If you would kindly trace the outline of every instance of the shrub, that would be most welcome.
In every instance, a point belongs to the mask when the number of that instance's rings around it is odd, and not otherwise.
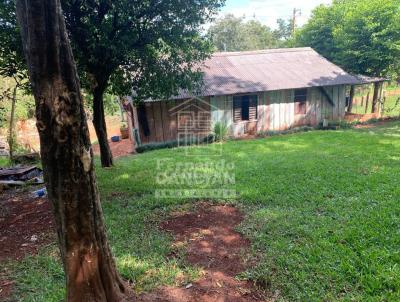
[[[198,144],[212,143],[216,141],[215,134],[211,134],[207,136],[199,140],[200,139],[194,139],[184,142],[179,142],[176,140],[169,141],[156,143],[152,143],[144,144],[136,148],[137,153],[142,153],[146,152],[160,149],[175,148],[179,146],[188,146]]]
[[[215,139],[217,141],[224,141],[227,139],[228,133],[228,128],[226,124],[219,122],[218,122],[214,125],[214,129]]]
[[[331,130],[344,129],[348,129],[353,128],[356,123],[357,122],[352,122],[350,123],[346,121],[329,121],[328,125],[327,127],[323,127],[323,122],[320,122],[317,127],[317,129],[324,130]]]
[[[292,134],[302,132],[306,132],[310,131],[315,129],[314,128],[309,126],[301,126],[303,127],[298,127],[286,130],[271,130],[263,132],[260,132],[256,135],[259,137],[265,137],[281,135]]]

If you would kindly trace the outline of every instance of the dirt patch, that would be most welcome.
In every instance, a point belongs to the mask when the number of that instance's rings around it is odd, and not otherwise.
[[[247,268],[242,258],[251,244],[234,229],[243,220],[243,216],[238,209],[230,206],[213,205],[202,203],[197,208],[196,213],[189,213],[177,214],[161,225],[162,229],[172,233],[175,238],[174,245],[186,244],[187,248],[186,258],[189,263],[201,267],[204,273],[201,279],[187,286],[179,287],[163,287],[152,293],[141,295],[138,300],[144,302],[155,301],[182,302],[209,302],[224,301],[228,302],[265,301],[262,293],[250,282],[237,280],[236,276]]]
[[[50,243],[55,241],[54,223],[50,205],[46,198],[37,199],[30,196],[29,192],[13,190],[8,190],[0,193],[0,264],[8,260],[19,260],[23,258],[27,255],[36,254],[39,248]],[[0,301],[3,301],[11,295],[13,283],[5,277],[6,271],[0,271]]]
[[[39,248],[44,245],[55,240],[54,223],[50,205],[47,198],[35,198],[31,197],[29,192],[24,192],[12,190],[8,190],[3,192],[0,198],[0,261],[7,259],[12,259],[17,260],[22,259],[25,255],[36,253]]]
[[[26,148],[36,151],[40,151],[40,146],[39,137],[36,126],[36,119],[30,119],[28,120],[22,120],[17,122],[16,126],[18,142]],[[107,131],[109,137],[116,135],[120,135],[121,117],[117,115],[117,116],[105,116],[106,121]],[[91,142],[96,142],[97,138],[91,119],[88,115],[87,120]]]
[[[113,142],[109,141],[110,148],[114,158],[116,158],[130,155],[134,152],[133,147],[133,143],[129,139],[125,139],[118,142]],[[100,153],[100,149],[98,144],[97,143],[93,145],[93,150],[95,154],[99,155]]]
[[[399,118],[388,117],[390,118],[385,118],[381,119],[378,121],[373,123],[369,123],[356,125],[355,126],[354,128],[359,129],[367,129],[374,128],[379,126],[383,126],[389,122],[398,121],[399,121]]]

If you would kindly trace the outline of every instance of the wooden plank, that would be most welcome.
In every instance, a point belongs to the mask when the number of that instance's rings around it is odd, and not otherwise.
[[[161,112],[161,102],[157,101],[158,102],[153,102],[154,117],[155,133],[155,140],[156,142],[160,142],[164,141],[163,132],[163,124]]]
[[[279,119],[278,130],[284,130],[285,124],[285,92],[286,91],[283,90],[279,91]]]
[[[338,120],[339,116],[339,111],[338,94],[338,86],[334,86],[333,88],[332,86],[332,99],[334,103],[333,110],[333,112],[332,116],[333,120]]]
[[[314,89],[310,88],[307,91],[308,98],[307,102],[308,102],[307,110],[307,114],[308,118],[307,119],[307,123],[310,125],[315,125],[316,118],[315,113],[316,113],[315,106],[315,100],[313,90]]]
[[[286,93],[286,124],[288,129],[291,128],[291,122],[292,118],[291,114],[292,96],[292,90],[287,90]]]
[[[346,103],[346,95],[345,93],[346,89],[345,85],[341,85],[339,91],[340,106],[339,111],[339,115],[340,119],[343,119],[345,117]]]
[[[264,93],[260,93],[258,96],[257,118],[257,132],[259,132],[263,131],[265,120],[265,95]]]
[[[15,176],[19,177],[23,174],[26,174],[36,169],[39,169],[35,166],[30,166],[26,167],[18,168],[0,169],[0,177],[6,177]]]
[[[218,117],[219,110],[217,104],[217,97],[214,97],[214,96],[210,98],[211,111],[211,115],[212,127],[219,121],[219,115]]]
[[[316,90],[317,89],[313,88],[311,90],[312,95],[313,111],[313,115],[312,126],[316,126],[318,123],[318,109],[317,111],[318,103],[318,99],[317,95]]]
[[[288,93],[288,118],[289,116],[288,123],[288,127],[291,128],[293,127],[294,123],[294,90],[289,90]]]
[[[177,105],[177,101],[173,100],[167,103],[168,112],[169,118],[169,122],[168,127],[169,133],[168,138],[169,136],[170,140],[176,140],[177,138],[177,116],[176,112],[172,112],[171,109],[174,109]]]
[[[198,103],[197,99],[192,99],[190,103],[190,108],[189,112],[191,113],[191,119],[192,119],[190,127],[194,133],[198,133],[200,129],[199,130],[198,123],[198,114],[199,110]]]
[[[241,98],[239,97],[235,97],[234,95],[233,100],[233,123],[237,123],[241,121],[242,111],[241,102]]]
[[[148,123],[149,129],[149,136],[144,138],[147,143],[150,142],[154,142],[156,141],[155,128],[154,109],[154,103],[152,102],[150,103],[145,103],[144,106],[145,106]]]
[[[265,111],[264,115],[265,115],[264,119],[263,131],[268,131],[270,128],[270,94],[269,92],[265,92],[264,95],[265,103],[265,107],[264,111]]]
[[[210,99],[211,98],[207,97],[202,100],[198,100],[197,104],[199,108],[198,117],[198,125],[202,130],[203,131],[211,131],[211,114]]]
[[[277,119],[277,107],[280,106],[276,103],[278,102],[277,91],[272,91],[271,94],[271,130],[277,130],[277,124],[278,126]]]
[[[168,112],[168,108],[167,101],[162,101],[161,104],[161,115],[162,123],[163,137],[165,141],[167,141],[171,140],[169,129],[170,117]]]

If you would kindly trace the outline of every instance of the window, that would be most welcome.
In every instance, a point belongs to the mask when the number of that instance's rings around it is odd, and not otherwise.
[[[233,99],[233,108],[234,122],[247,121],[253,121],[257,120],[257,108],[258,102],[257,95],[245,95],[243,96],[235,96]]]
[[[295,114],[298,115],[302,115],[306,114],[307,106],[307,89],[299,89],[295,90],[294,103],[295,101]]]

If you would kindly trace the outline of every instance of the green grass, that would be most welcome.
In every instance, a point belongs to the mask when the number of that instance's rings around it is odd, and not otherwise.
[[[0,156],[0,168],[7,167],[11,164],[10,163],[9,158],[4,156]]]
[[[395,117],[400,117],[400,95],[396,95],[398,96],[388,96],[386,100],[385,107],[385,111],[384,115],[386,116]]]
[[[386,97],[386,101],[384,107],[385,107],[384,111],[383,116],[388,117],[399,117],[400,115],[400,101],[398,101],[400,97],[400,95],[396,95],[394,96],[388,96]],[[361,114],[365,114],[365,106],[367,95],[366,97],[366,92],[362,93],[358,93],[356,96],[359,100],[363,95],[364,97],[364,102],[363,106],[355,104],[353,104],[353,106],[352,113]],[[371,113],[372,107],[372,102],[373,90],[371,90],[370,93],[370,97],[367,110],[367,113]],[[386,88],[385,87],[385,91],[390,92],[388,91],[398,90],[400,86],[390,86]]]
[[[199,163],[223,160],[227,163],[234,163],[235,185],[226,186],[237,189],[238,197],[233,201],[248,214],[240,229],[252,242],[252,254],[257,260],[256,265],[241,275],[265,285],[270,292],[279,292],[280,301],[400,301],[400,164],[400,122],[393,122],[373,129],[330,131],[318,131],[246,141],[230,141],[223,144],[220,156],[215,146],[192,148],[194,156],[187,156],[185,149],[159,150],[118,160],[113,170],[96,168],[110,242],[120,271],[124,277],[134,281],[138,291],[149,290],[162,284],[183,284],[196,278],[198,270],[186,265],[182,257],[174,260],[167,257],[172,239],[159,231],[156,226],[172,209],[194,203],[189,199],[155,199],[153,190],[164,187],[156,184],[158,160],[166,160],[169,166],[197,163],[195,170],[206,176],[216,171]],[[54,246],[50,246],[35,257],[29,257],[22,262],[9,265],[17,282],[17,299],[23,301],[59,301],[63,295],[62,273]],[[215,184],[199,183],[195,188],[215,188]],[[167,188],[188,188],[180,184],[173,184]]]

